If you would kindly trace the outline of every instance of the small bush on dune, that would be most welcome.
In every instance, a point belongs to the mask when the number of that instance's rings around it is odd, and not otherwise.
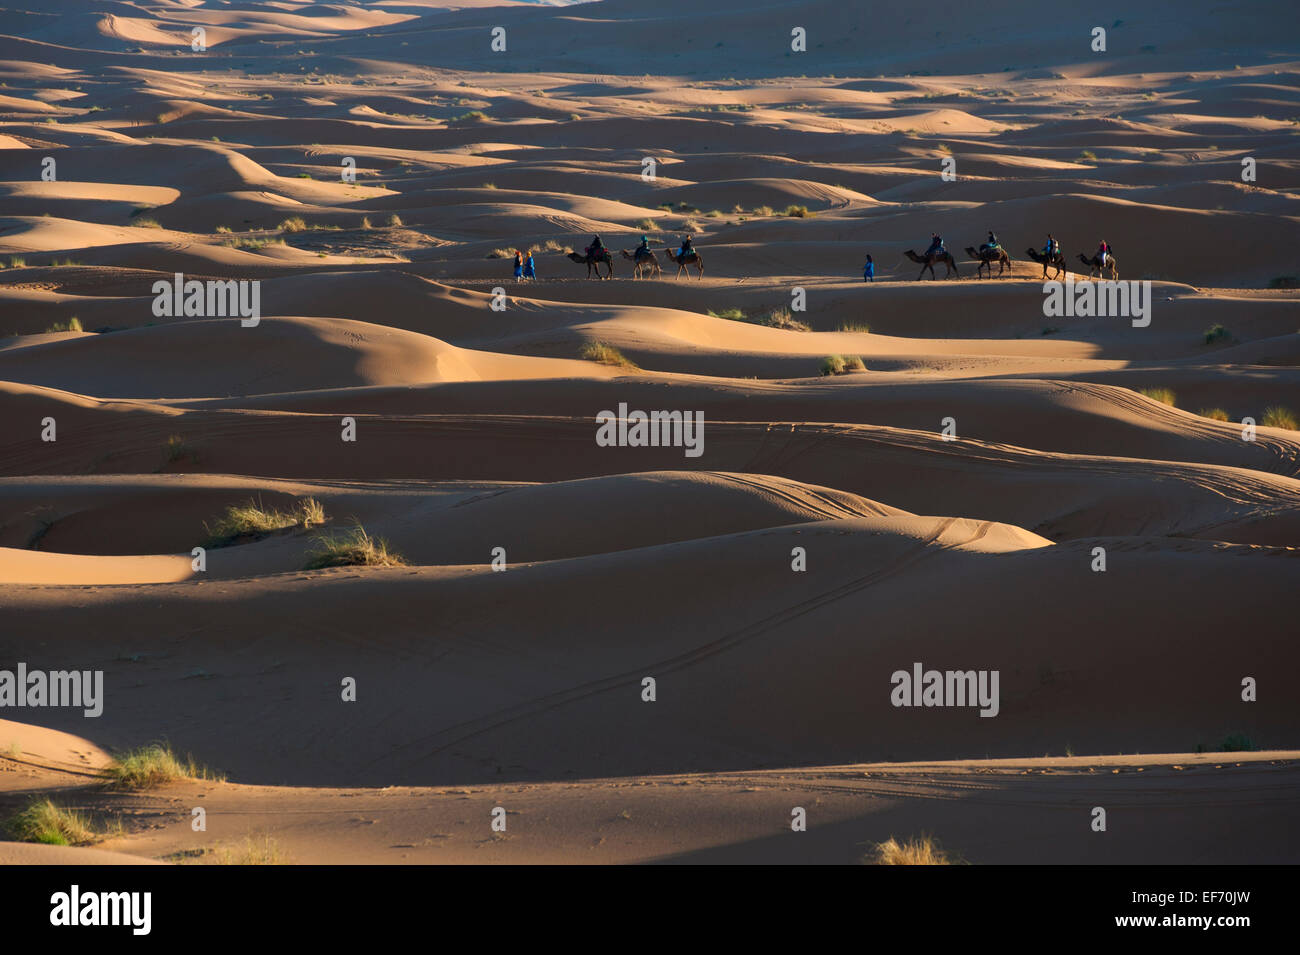
[[[276,841],[267,835],[258,840],[250,836],[245,839],[243,844],[228,847],[220,846],[213,850],[211,864],[222,865],[278,865],[287,864],[287,859]]]
[[[361,229],[366,230],[372,229],[372,225],[370,220],[368,216],[362,218]]]
[[[785,307],[779,307],[774,309],[761,319],[759,323],[765,326],[785,330],[805,332],[811,331],[810,326],[793,318],[791,310]]]
[[[299,217],[292,217],[282,221],[277,228],[282,232],[295,233],[306,231],[308,227],[303,218]]]
[[[173,434],[168,436],[164,445],[167,463],[179,461],[188,454],[197,462],[197,455],[186,443],[182,436]]]
[[[19,256],[11,256],[9,260],[9,268],[22,268],[26,267],[26,262],[24,258]]]
[[[343,566],[373,566],[388,567],[405,566],[406,562],[400,555],[389,550],[386,540],[371,537],[362,526],[358,525],[347,531],[318,537],[313,555],[304,566],[303,570],[312,570]]]
[[[495,248],[485,257],[489,259],[509,258],[513,256],[513,250],[502,248]]]
[[[1231,420],[1227,411],[1221,408],[1205,408],[1197,412],[1199,416],[1218,421],[1227,421]]]
[[[807,205],[789,205],[784,212],[784,216],[791,217],[806,218],[812,215],[809,211]]]
[[[738,308],[726,308],[728,309],[716,310],[711,309],[707,310],[707,314],[713,317],[723,319],[739,321],[743,321],[745,316],[742,310]]]
[[[580,352],[580,358],[619,367],[629,370],[637,370],[638,366],[628,359],[616,348],[604,342],[594,341],[584,345]]]
[[[9,821],[7,827],[11,835],[19,841],[63,846],[92,844],[105,836],[95,831],[88,817],[79,812],[59,806],[49,799],[34,799],[28,806]]]
[[[260,503],[250,500],[243,504],[230,506],[224,515],[217,520],[213,526],[204,525],[210,536],[205,545],[209,548],[227,546],[245,538],[255,539],[277,531],[300,526],[307,528],[324,523],[325,517],[322,505],[313,498],[307,498],[296,502],[295,507],[289,511],[280,511],[273,508],[264,508]]]
[[[1176,406],[1176,395],[1172,390],[1167,388],[1158,387],[1156,388],[1146,388],[1139,391],[1140,394],[1153,400],[1172,406]]]
[[[820,374],[823,376],[831,376],[844,374],[846,365],[843,357],[839,355],[831,355],[824,358],[821,363]]]
[[[488,118],[484,112],[477,110],[472,110],[454,117],[452,123],[478,123],[485,122]]]
[[[871,326],[864,322],[850,321],[841,323],[838,329],[839,332],[871,333]]]
[[[65,322],[55,322],[46,329],[47,333],[78,332],[84,331],[78,317],[74,316]]]
[[[933,838],[925,834],[901,843],[892,838],[876,845],[873,852],[864,861],[877,865],[952,865],[955,861],[941,849]]]
[[[565,247],[555,240],[549,239],[543,244],[543,249],[548,252],[560,253],[565,251]]]
[[[146,217],[136,219],[131,223],[133,226],[141,228],[160,229],[164,227],[155,219]]]
[[[391,214],[386,221],[387,226],[392,227],[403,227],[403,222],[399,216],[395,214]]]
[[[222,225],[215,228],[217,229],[214,231],[218,234],[231,234],[232,232],[231,228],[227,226]]]
[[[482,188],[488,190],[496,190],[498,187],[492,182],[486,182],[482,184]]]
[[[757,207],[753,210],[754,215],[759,216],[771,216],[775,214],[772,207],[764,205]]]
[[[1300,425],[1295,414],[1288,409],[1280,406],[1271,406],[1266,408],[1261,419],[1261,424],[1265,426],[1291,430],[1300,430]]]
[[[1083,150],[1080,154],[1081,159],[1089,161],[1096,161],[1097,157],[1095,153],[1090,150]]]
[[[866,364],[860,356],[851,356],[845,359],[845,368],[846,372],[859,371],[866,371]]]
[[[655,232],[659,231],[659,226],[654,220],[647,218],[641,220],[637,225],[637,228],[644,232]]]
[[[1227,341],[1231,340],[1231,335],[1222,324],[1215,324],[1208,328],[1204,334],[1204,340],[1207,345],[1222,341]]]
[[[224,777],[199,765],[188,755],[182,759],[166,743],[155,743],[138,749],[118,754],[106,772],[110,784],[122,788],[139,790],[151,788],[180,780],[201,780],[224,781]]]
[[[1241,733],[1233,733],[1225,737],[1216,744],[1210,745],[1202,743],[1197,745],[1196,752],[1249,752],[1256,751],[1260,748],[1247,736]]]

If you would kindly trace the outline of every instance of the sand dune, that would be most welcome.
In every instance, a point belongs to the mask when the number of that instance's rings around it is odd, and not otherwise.
[[[52,798],[124,825],[110,837],[72,847],[0,842],[0,865],[258,861],[239,847],[262,840],[295,863],[859,862],[873,841],[931,832],[971,863],[1294,863],[1299,724],[1292,608],[1300,564],[1300,158],[1300,26],[1290,9],[1157,0],[1058,12],[1017,0],[996,11],[946,0],[918,9],[806,0],[793,4],[397,0],[362,4],[50,2],[13,11],[0,50],[0,664],[104,672],[104,711],[91,721],[69,706],[0,711],[0,825],[34,798]],[[100,785],[114,754],[160,740],[227,775],[129,794]],[[891,689],[914,666],[999,676],[996,699],[900,706]],[[257,291],[256,322],[209,310],[160,314],[155,297],[176,276]],[[1052,233],[1065,253],[1062,294],[1124,304],[1102,316],[1055,308],[1036,251]],[[1124,813],[1125,839],[1091,840],[1067,814],[1101,801]],[[1124,287],[1094,283],[1084,261],[1106,239]],[[612,254],[612,280],[592,281],[580,254],[597,233]],[[994,230],[1011,269],[981,276],[974,250]],[[629,253],[645,234],[663,273],[634,282]],[[654,443],[626,439],[638,413],[667,415]],[[667,254],[690,235],[703,265],[680,274]],[[223,825],[195,833],[182,809],[202,799]],[[913,260],[942,234],[956,273]],[[267,513],[228,533],[217,522],[243,504]],[[790,805],[811,805],[809,832],[789,840]],[[533,253],[536,279],[514,279],[513,251]],[[495,805],[510,809],[507,833],[486,826]]]

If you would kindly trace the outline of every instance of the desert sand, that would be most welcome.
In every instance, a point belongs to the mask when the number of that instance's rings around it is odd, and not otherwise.
[[[578,6],[419,0],[351,4],[50,1],[10,15],[0,40],[0,669],[103,671],[103,709],[0,706],[0,817],[46,797],[109,827],[74,846],[0,841],[0,863],[861,863],[881,841],[932,834],[956,860],[974,863],[1300,863],[1300,651],[1295,628],[1300,558],[1300,22],[1286,3],[1249,14],[1207,1],[1094,4],[1044,15],[1041,3],[880,8],[815,0],[785,5],[608,0]],[[1108,240],[1135,313],[1053,315],[1038,251],[1050,232],[1061,242],[1068,290],[1103,288],[1080,259]],[[914,666],[1000,675],[997,707],[897,705],[892,679]],[[115,758],[159,740],[221,774],[136,791],[104,785]],[[598,438],[601,414],[698,413],[702,444],[609,445]],[[173,307],[176,275],[257,295],[257,314]],[[312,568],[327,542],[358,527],[401,559]],[[231,507],[291,512],[311,501],[318,519],[224,537],[214,530]],[[1012,270],[980,276],[971,254],[994,230]],[[612,279],[590,279],[580,256],[596,234],[611,252]],[[627,257],[645,234],[663,273],[637,280]],[[958,273],[913,262],[940,232]],[[665,253],[690,234],[704,268],[677,269]],[[514,278],[514,250],[532,251],[537,279]]]

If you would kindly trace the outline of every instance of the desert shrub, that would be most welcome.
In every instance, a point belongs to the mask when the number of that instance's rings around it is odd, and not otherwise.
[[[1206,329],[1204,336],[1204,340],[1207,345],[1217,342],[1231,340],[1231,335],[1222,324],[1215,324]]]
[[[821,376],[827,376],[840,375],[845,373],[845,361],[843,357],[839,355],[826,356],[821,362],[820,371]]]
[[[11,835],[19,841],[63,846],[91,844],[103,836],[94,830],[88,817],[79,812],[59,806],[47,798],[36,798],[9,821],[6,827]]]
[[[223,781],[224,777],[198,764],[189,755],[181,759],[168,744],[160,742],[117,754],[106,772],[109,782],[116,787],[136,790],[147,789],[181,780],[208,780]]]
[[[886,842],[878,843],[865,861],[878,865],[952,865],[954,860],[929,836],[925,834],[901,843],[891,837]]]
[[[581,358],[615,366],[634,371],[638,366],[624,356],[617,348],[601,341],[595,341],[584,344],[580,352]]]
[[[1261,424],[1265,426],[1291,430],[1300,430],[1300,425],[1295,414],[1288,409],[1281,406],[1271,406],[1265,409],[1261,419]]]
[[[371,537],[362,526],[358,525],[351,529],[333,534],[321,535],[317,538],[313,552],[303,569],[312,570],[343,566],[371,566],[388,567],[405,566],[406,562],[399,554],[389,550],[388,543],[384,539]]]
[[[257,539],[278,531],[300,526],[306,528],[324,523],[326,518],[321,504],[312,497],[296,501],[293,509],[286,511],[265,507],[251,499],[243,504],[233,505],[211,526],[204,524],[209,536],[204,545],[210,548],[226,546],[247,539]]]
[[[1140,389],[1139,394],[1159,402],[1176,407],[1176,395],[1171,389],[1160,387]]]

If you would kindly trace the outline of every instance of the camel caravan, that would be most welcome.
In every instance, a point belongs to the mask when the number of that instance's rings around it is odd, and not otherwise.
[[[978,246],[965,246],[965,253],[977,263],[977,278],[993,278],[993,266],[997,265],[999,277],[1013,274],[1012,259],[991,229],[986,240]],[[920,256],[912,249],[904,250],[903,256],[922,267],[915,280],[920,281],[928,270],[932,280],[937,280],[936,265],[945,266],[944,278],[961,276],[955,257],[947,250],[940,234],[932,233],[930,246]],[[565,255],[573,262],[586,266],[588,279],[613,279],[614,256],[596,234],[582,252],[568,251]],[[635,250],[619,249],[620,257],[632,263],[632,280],[662,277],[663,268],[646,235],[642,235]],[[692,267],[698,281],[703,279],[703,260],[694,245],[692,236],[686,235],[677,249],[666,247],[658,251],[677,267],[674,282],[685,273],[689,282]],[[1026,253],[1032,261],[1042,266],[1042,277],[1046,281],[1049,267],[1054,269],[1053,280],[1068,271],[1066,259],[1057,240],[1049,233],[1043,249],[1028,248]],[[1117,259],[1107,242],[1101,239],[1097,252],[1090,256],[1080,253],[1079,260],[1089,268],[1088,276],[1102,278],[1108,271],[1111,281],[1119,278]],[[864,282],[875,279],[872,257],[867,255]],[[530,254],[528,271],[532,272]]]

